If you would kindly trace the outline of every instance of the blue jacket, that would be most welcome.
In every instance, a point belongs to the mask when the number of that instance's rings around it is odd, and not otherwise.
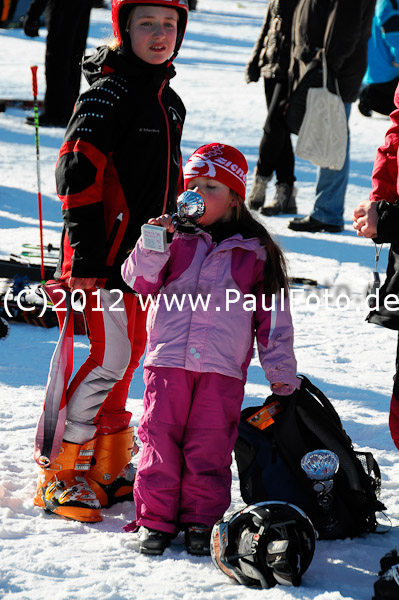
[[[398,0],[377,0],[374,18],[372,24],[372,31],[368,46],[368,67],[363,80],[364,85],[387,82],[399,77],[399,68],[394,66],[393,62],[399,63],[399,4]]]

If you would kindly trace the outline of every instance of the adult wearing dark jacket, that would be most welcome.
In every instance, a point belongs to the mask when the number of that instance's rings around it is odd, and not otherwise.
[[[90,16],[93,0],[33,0],[30,5],[23,24],[25,34],[34,38],[39,33],[40,17],[46,8],[46,26],[48,31],[46,45],[45,65],[46,87],[43,110],[39,118],[40,126],[66,126],[72,114],[74,105],[79,94],[81,78],[81,62],[86,46]],[[28,117],[26,122],[30,124],[35,123],[33,117]]]
[[[263,215],[272,215],[280,213],[296,213],[295,192],[294,157],[290,134],[285,125],[283,114],[283,100],[288,96],[288,72],[290,61],[292,17],[299,0],[270,0],[260,35],[254,47],[252,56],[246,68],[246,79],[247,83],[258,81],[261,75],[263,77],[268,114],[259,148],[259,156],[255,170],[253,186],[248,201],[249,207],[256,210],[260,209]],[[265,199],[267,185],[274,172],[276,176],[276,192],[272,202],[263,207]]]
[[[398,239],[399,221],[399,173],[398,169],[399,159],[399,85],[396,90],[394,100],[396,109],[390,116],[392,123],[386,134],[385,143],[378,149],[372,176],[372,182],[373,188],[368,201],[360,204],[354,211],[354,227],[360,236],[371,238],[377,243],[391,243],[386,279],[379,293],[379,304],[368,314],[368,321],[394,330],[399,330],[399,243]],[[395,445],[399,450],[399,336],[396,363],[396,373],[391,401],[389,423],[391,435]]]
[[[84,63],[84,70],[91,87],[79,97],[61,148],[56,168],[57,193],[61,201],[64,224],[59,262],[55,277],[72,290],[83,290],[85,305],[84,312],[90,340],[90,355],[69,384],[66,394],[66,420],[61,452],[54,464],[42,469],[34,503],[59,515],[82,521],[101,521],[100,507],[132,497],[134,470],[130,462],[133,446],[133,428],[129,426],[131,415],[125,408],[130,381],[146,346],[145,315],[135,294],[121,279],[121,265],[139,237],[142,224],[151,217],[174,211],[182,173],[180,143],[185,113],[184,104],[168,84],[175,71],[172,62],[180,47],[185,31],[188,12],[186,0],[113,0],[112,14],[116,43],[110,47],[102,47]],[[79,467],[86,474],[86,478],[76,478]]]
[[[340,93],[345,104],[347,119],[349,119],[351,105],[357,98],[362,79],[367,66],[367,47],[376,0],[300,0],[294,15],[293,26],[292,70],[295,81],[301,76],[320,48],[325,47],[324,38],[329,15],[335,4],[337,5],[336,16],[329,39],[326,52],[328,66],[337,78]],[[345,163],[341,170],[318,168],[316,187],[316,200],[313,210],[309,216],[292,220],[288,227],[297,231],[317,232],[321,231],[338,232],[343,229],[344,200],[349,176],[349,128]]]

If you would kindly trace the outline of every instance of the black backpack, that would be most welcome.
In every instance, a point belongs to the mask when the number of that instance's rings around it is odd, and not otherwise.
[[[239,436],[235,446],[235,456],[239,472],[241,495],[246,504],[270,500],[282,500],[295,504],[309,516],[319,534],[319,539],[333,539],[351,537],[376,530],[377,524],[375,513],[386,508],[378,499],[381,483],[379,466],[371,453],[355,451],[336,411],[325,395],[304,376],[300,376],[302,381],[300,390],[287,397],[273,395],[266,399],[264,406],[271,406],[277,401],[281,410],[274,418],[274,423],[262,430],[246,421],[262,407],[249,407],[242,411],[239,427]],[[333,501],[322,507],[313,488],[313,482],[307,477],[300,464],[303,456],[310,451],[318,449],[332,450],[338,457],[340,465],[333,479],[333,487],[329,497]]]

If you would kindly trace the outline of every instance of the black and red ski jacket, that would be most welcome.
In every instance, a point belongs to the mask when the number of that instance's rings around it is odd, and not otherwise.
[[[83,71],[91,87],[79,96],[73,115],[67,129],[56,166],[56,179],[57,193],[62,203],[63,227],[60,256],[55,278],[66,280],[70,277],[97,277],[99,287],[132,291],[123,281],[120,274],[120,267],[140,235],[142,225],[152,217],[174,212],[178,193],[182,190],[182,172],[180,142],[186,110],[180,98],[169,86],[169,79],[174,76],[174,67],[170,65],[150,65],[122,49],[112,50],[104,46],[84,62]]]

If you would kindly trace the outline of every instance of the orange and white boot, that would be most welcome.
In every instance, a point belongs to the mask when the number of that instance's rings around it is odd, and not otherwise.
[[[96,445],[92,465],[87,475],[87,480],[91,488],[95,493],[100,503],[101,507],[109,507],[119,502],[133,499],[133,486],[135,475],[135,469],[130,461],[133,455],[137,454],[138,447],[134,439],[134,427],[129,427],[119,432],[111,434],[101,434],[96,437]]]
[[[37,506],[42,507],[45,511],[53,513],[62,517],[82,522],[95,522],[102,521],[99,502],[85,477],[90,468],[96,442],[95,438],[82,445],[63,441],[58,457],[46,467],[41,467],[34,503]]]

